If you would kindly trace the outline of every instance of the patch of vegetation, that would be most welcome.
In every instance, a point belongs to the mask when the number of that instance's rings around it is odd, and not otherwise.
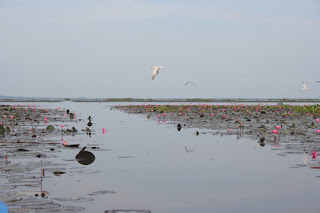
[[[46,129],[46,131],[50,132],[54,131],[55,128],[51,125],[48,125]]]

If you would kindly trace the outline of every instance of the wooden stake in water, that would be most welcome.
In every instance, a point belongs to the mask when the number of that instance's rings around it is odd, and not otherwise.
[[[40,163],[41,169],[41,191],[40,191],[42,195],[42,178],[43,174],[42,165],[42,158]]]

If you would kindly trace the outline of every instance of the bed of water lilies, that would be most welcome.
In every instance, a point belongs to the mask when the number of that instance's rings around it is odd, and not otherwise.
[[[266,143],[285,143],[288,148],[309,153],[320,151],[320,128],[319,124],[320,112],[320,105],[305,105],[301,106],[295,105],[259,105],[230,104],[224,105],[202,104],[168,105],[160,105],[144,104],[142,105],[120,105],[113,107],[128,113],[146,114],[148,119],[152,118],[161,124],[176,124],[179,132],[184,128],[193,128],[198,129],[195,134],[200,134],[229,135],[236,135],[238,139],[242,137],[247,137],[258,140],[263,147]],[[297,142],[300,144],[292,143],[287,142]]]
[[[64,205],[59,201],[64,201],[65,198],[59,198],[51,197],[49,192],[42,188],[42,181],[45,179],[50,179],[55,176],[59,176],[69,172],[87,172],[84,170],[68,170],[66,161],[57,157],[57,154],[71,147],[78,149],[79,144],[73,146],[67,143],[68,139],[64,139],[69,135],[76,135],[80,136],[82,132],[77,130],[74,126],[77,122],[82,120],[76,118],[76,114],[59,107],[55,109],[43,108],[39,108],[34,105],[0,105],[0,175],[1,179],[0,186],[0,200],[8,206],[10,212],[46,212],[50,211],[61,212],[80,212],[85,209],[81,207]],[[90,201],[94,198],[84,197],[75,201]],[[88,128],[86,128],[82,135],[86,135]],[[73,200],[67,199],[67,201],[73,202]],[[80,150],[77,156],[81,154]],[[83,126],[87,126],[84,122]],[[75,160],[74,156],[71,160]]]

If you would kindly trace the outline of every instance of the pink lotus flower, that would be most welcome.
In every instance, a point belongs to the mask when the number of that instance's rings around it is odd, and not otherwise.
[[[2,122],[0,122],[0,127],[2,124]]]
[[[312,159],[316,159],[318,154],[318,152],[312,152],[312,156],[311,154],[312,158]]]
[[[44,117],[44,120],[47,121],[48,120],[47,117]]]
[[[158,119],[160,116],[161,115],[157,115]]]
[[[64,146],[68,145],[67,144],[67,142],[65,141],[61,144]]]
[[[319,129],[315,131],[317,132],[315,133],[320,133],[320,129]]]
[[[319,119],[315,119],[317,120],[315,121],[319,123]]]
[[[9,117],[12,119],[15,117],[12,115]]]
[[[280,130],[281,128],[281,126],[276,126],[277,130]]]
[[[62,130],[64,126],[65,125],[61,125]]]
[[[272,134],[276,134],[275,135],[280,131],[276,130],[271,131],[274,133]]]
[[[103,134],[105,134],[106,130],[104,127],[102,130]]]

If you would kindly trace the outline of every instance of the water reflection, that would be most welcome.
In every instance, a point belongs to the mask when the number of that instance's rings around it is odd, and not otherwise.
[[[193,149],[188,149],[190,148],[185,147],[186,152],[190,154],[192,154],[196,148],[196,147],[191,148]]]
[[[94,154],[90,152],[86,151],[85,152],[86,147],[83,147],[80,152],[75,156],[77,157],[75,157],[78,162],[83,165],[89,165],[94,162],[95,158]]]
[[[119,208],[116,212],[134,212],[131,208],[150,208],[154,212],[182,212],[186,213],[197,212],[212,212],[222,210],[226,212],[252,212],[257,209],[261,208],[259,212],[280,211],[289,211],[293,213],[306,211],[313,212],[318,207],[316,195],[319,188],[319,179],[314,180],[314,174],[319,176],[318,170],[305,171],[305,169],[293,170],[288,168],[297,157],[299,164],[302,160],[299,154],[290,155],[279,160],[269,148],[272,139],[266,134],[266,139],[261,141],[263,131],[258,132],[255,144],[246,140],[244,133],[239,130],[239,135],[244,135],[240,144],[235,142],[234,130],[228,134],[224,133],[224,137],[220,138],[220,134],[203,134],[207,130],[190,128],[185,128],[184,120],[178,120],[184,128],[183,132],[176,133],[178,126],[169,122],[170,127],[177,128],[172,131],[162,127],[155,128],[155,124],[145,119],[139,119],[141,115],[129,116],[116,110],[111,111],[102,104],[75,103],[67,102],[67,106],[83,114],[92,115],[95,119],[95,126],[89,128],[85,135],[88,120],[84,119],[75,124],[77,129],[81,129],[83,134],[75,135],[74,139],[70,134],[64,134],[65,140],[71,143],[82,142],[80,147],[89,146],[89,151],[98,145],[102,149],[93,153],[99,158],[96,162],[93,155],[91,164],[77,159],[79,168],[75,167],[74,157],[80,155],[73,149],[61,149],[53,145],[56,157],[47,160],[59,164],[67,155],[70,162],[62,161],[69,166],[58,166],[51,174],[47,173],[44,184],[44,189],[50,192],[49,198],[59,195],[64,197],[69,205],[85,205],[87,212],[111,212],[112,208]],[[112,197],[108,195],[83,204],[79,204],[79,197],[93,191],[101,191],[102,187],[107,187],[120,192]],[[305,154],[306,161],[313,163],[311,155],[311,151]],[[100,132],[103,126],[113,134],[104,135]],[[154,204],[154,200],[162,200],[165,206]],[[106,183],[105,175],[108,171],[110,174]],[[255,183],[251,177],[265,184]],[[193,150],[193,144],[197,144],[197,149]],[[113,150],[108,154],[102,150]],[[101,134],[88,135],[97,131]],[[91,166],[83,169],[82,164]],[[0,155],[5,157],[6,149]],[[10,143],[2,143],[6,148]],[[281,175],[274,177],[281,170]],[[262,159],[255,162],[251,159]],[[127,134],[122,134],[125,128]],[[57,140],[61,138],[60,131]],[[8,171],[11,167],[3,168]],[[163,141],[164,136],[169,139]],[[108,161],[108,168],[104,165]],[[68,199],[75,196],[77,199]],[[118,158],[131,158],[125,160]],[[97,169],[102,169],[100,174]],[[35,187],[39,188],[39,182]],[[127,202],[130,197],[130,203]]]
[[[303,163],[305,166],[308,162],[308,156],[305,152],[302,156],[303,158]]]
[[[90,137],[91,137],[91,130],[87,127],[86,126],[86,130],[85,130],[87,135]]]

